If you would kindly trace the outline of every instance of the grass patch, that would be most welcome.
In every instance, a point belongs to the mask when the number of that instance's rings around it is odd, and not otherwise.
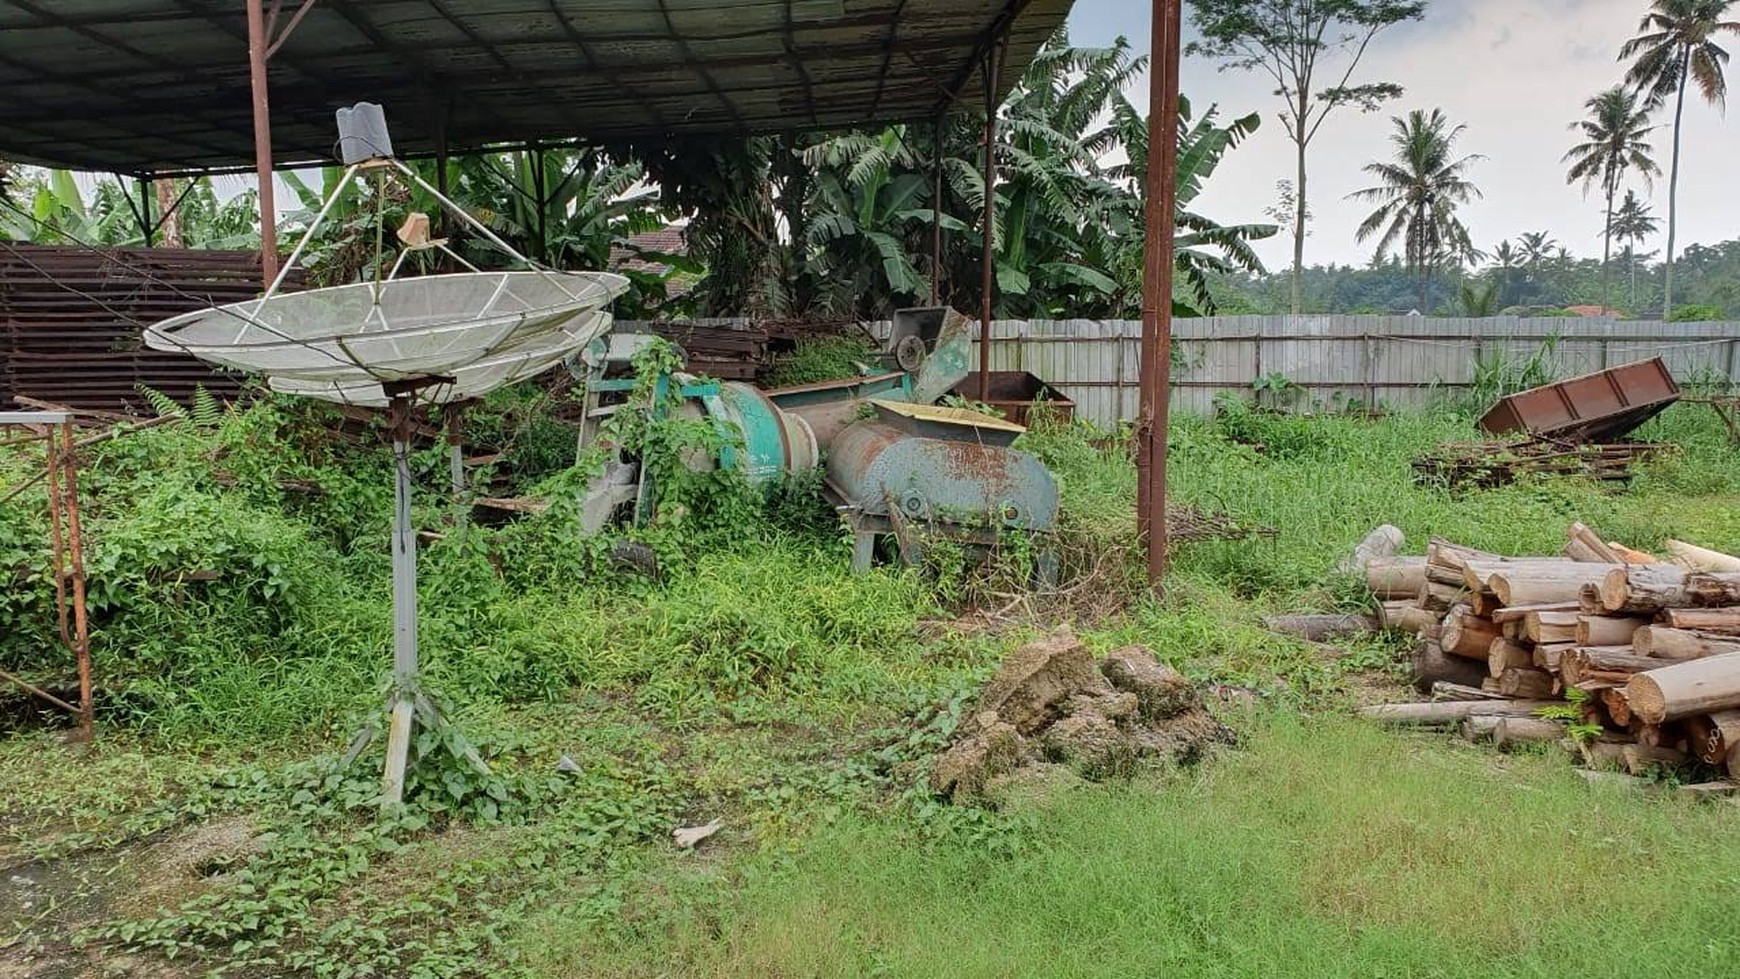
[[[388,654],[387,480],[378,444],[332,435],[332,418],[270,400],[236,412],[211,411],[94,449],[86,471],[102,737],[88,753],[31,730],[0,737],[0,781],[23,787],[0,803],[0,858],[14,865],[138,854],[245,813],[262,849],[233,855],[233,872],[149,892],[201,894],[180,908],[94,898],[76,907],[127,911],[0,921],[63,964],[113,952],[265,974],[522,975],[1547,975],[1594,962],[1620,974],[1658,974],[1667,957],[1718,976],[1740,930],[1724,919],[1740,870],[1717,846],[1728,810],[1589,794],[1556,757],[1512,757],[1368,730],[1335,719],[1350,704],[1384,694],[1402,647],[1382,638],[1351,643],[1338,655],[1260,628],[1265,613],[1356,608],[1369,600],[1329,569],[1375,523],[1398,523],[1416,553],[1432,533],[1504,553],[1556,550],[1573,518],[1639,548],[1673,536],[1740,551],[1740,460],[1709,413],[1676,407],[1640,434],[1674,445],[1625,489],[1562,478],[1459,493],[1415,483],[1408,460],[1442,440],[1470,437],[1467,416],[1297,417],[1242,410],[1175,422],[1169,475],[1175,499],[1279,530],[1278,538],[1180,545],[1164,605],[1139,597],[1131,460],[1086,425],[1043,425],[1023,439],[1060,477],[1064,504],[1066,600],[1007,604],[1013,578],[950,565],[853,575],[832,515],[797,487],[773,507],[739,492],[638,532],[660,560],[657,577],[624,576],[552,511],[502,527],[448,528],[440,449],[418,455],[420,521],[445,535],[421,554],[422,642],[429,685],[495,770],[485,779],[450,761],[421,773],[418,820],[376,825],[376,758],[341,771],[336,756],[361,722],[378,717]],[[1136,642],[1253,709],[1243,748],[1199,771],[1067,794],[1046,807],[1002,814],[940,805],[917,788],[981,682],[1012,646],[1067,620],[1099,651]],[[0,509],[0,559],[16,586],[0,595],[0,659],[50,678],[66,659],[52,642],[44,525],[24,499]],[[700,855],[673,854],[668,831],[723,816],[727,829]],[[508,404],[502,442],[545,424]],[[572,471],[512,491],[560,493]],[[549,469],[535,452],[503,481]],[[28,472],[30,459],[0,452],[7,476]],[[975,614],[969,598],[1020,617]]]
[[[1510,757],[1392,735],[1346,721],[1276,718],[1247,733],[1247,747],[1194,772],[1125,787],[1093,787],[1060,797],[1034,814],[1027,844],[1015,858],[991,853],[972,839],[919,838],[900,820],[871,819],[820,832],[796,853],[763,859],[732,880],[695,866],[667,870],[658,887],[686,889],[689,901],[650,900],[606,940],[576,940],[560,904],[529,921],[520,940],[536,973],[549,976],[1251,976],[1560,976],[1569,962],[1595,962],[1619,975],[1730,974],[1740,942],[1731,911],[1740,883],[1740,854],[1726,843],[1734,815],[1727,809],[1590,790],[1555,757]]]

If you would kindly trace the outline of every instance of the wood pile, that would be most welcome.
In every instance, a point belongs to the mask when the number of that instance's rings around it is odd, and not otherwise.
[[[1363,564],[1366,582],[1380,602],[1383,626],[1420,635],[1413,662],[1417,688],[1434,695],[1434,702],[1369,708],[1366,715],[1393,723],[1456,725],[1471,739],[1511,743],[1560,740],[1577,724],[1576,749],[1590,768],[1622,768],[1637,776],[1657,767],[1675,769],[1700,763],[1721,776],[1722,785],[1705,785],[1695,794],[1740,791],[1740,558],[1675,541],[1668,543],[1671,562],[1604,540],[1580,523],[1570,526],[1563,554],[1505,557],[1433,538],[1423,556],[1376,555]]]
[[[1529,439],[1446,443],[1412,462],[1419,480],[1452,487],[1469,486],[1488,488],[1510,484],[1523,474],[1580,476],[1607,481],[1631,480],[1633,465],[1661,447],[1651,443],[1574,443],[1538,437]]]

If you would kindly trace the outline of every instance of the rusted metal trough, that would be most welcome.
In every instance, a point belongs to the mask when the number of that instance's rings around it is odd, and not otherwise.
[[[1477,422],[1482,430],[1493,435],[1521,433],[1579,442],[1605,441],[1622,437],[1678,400],[1682,392],[1661,358],[1657,357],[1576,377],[1516,393],[1500,400]]]

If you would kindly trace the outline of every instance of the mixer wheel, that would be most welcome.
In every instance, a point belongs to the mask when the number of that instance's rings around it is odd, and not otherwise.
[[[926,355],[925,343],[919,336],[908,335],[899,341],[895,349],[895,358],[898,365],[902,370],[911,371],[917,370],[922,363]]]

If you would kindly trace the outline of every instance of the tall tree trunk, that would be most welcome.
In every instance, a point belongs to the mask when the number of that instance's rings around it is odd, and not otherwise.
[[[1637,273],[1635,249],[1635,242],[1627,244],[1626,251],[1630,278],[1629,299],[1628,304],[1635,314],[1637,303]]]
[[[1602,268],[1602,295],[1604,312],[1611,315],[1612,307],[1610,285],[1610,268],[1614,194],[1616,187],[1610,181],[1607,187],[1604,229],[1604,244]]]
[[[1307,194],[1306,145],[1301,138],[1297,143],[1296,196],[1294,222],[1293,263],[1291,283],[1291,312],[1295,315],[1302,313],[1302,282],[1307,213]],[[1301,113],[1299,126],[1303,126],[1303,113]]]
[[[1663,321],[1671,321],[1673,306],[1673,265],[1677,218],[1677,186],[1680,164],[1683,109],[1690,53],[1689,47],[1683,52],[1679,82],[1674,126],[1668,209],[1668,223],[1665,266]]]
[[[1421,271],[1421,280],[1419,312],[1423,316],[1429,315],[1429,289],[1432,264],[1428,261],[1422,264]]]
[[[174,179],[159,179],[153,182],[158,209],[161,235],[158,241],[161,246],[169,248],[181,248],[185,246],[177,205],[178,189]]]

